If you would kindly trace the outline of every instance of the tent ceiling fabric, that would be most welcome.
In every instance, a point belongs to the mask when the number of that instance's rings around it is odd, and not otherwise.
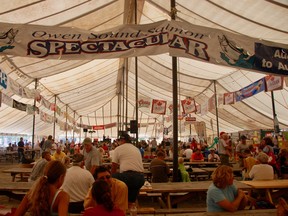
[[[67,109],[70,116],[75,117],[78,123],[90,125],[102,125],[117,122],[118,95],[125,64],[125,59],[67,60],[50,60],[6,55],[1,57],[0,68],[7,73],[9,77],[24,87],[35,88],[35,81],[37,77],[41,94],[53,104],[57,94],[56,104],[63,110]],[[207,27],[215,28],[270,41],[288,44],[288,0],[244,0],[240,1],[214,0],[176,0],[177,20]],[[0,22],[20,24],[31,24],[66,27],[71,27],[98,32],[124,24],[134,23],[134,0],[107,0],[103,1],[95,0],[15,0],[11,1],[1,1]],[[214,81],[216,81],[218,94],[236,91],[267,75],[267,74],[210,64],[185,58],[178,58],[178,90],[179,98],[193,97],[198,104],[202,104],[214,94]],[[262,92],[254,96],[232,105],[224,105],[219,108],[219,123],[220,131],[232,132],[265,128],[273,128],[273,112],[270,92]],[[172,59],[167,53],[159,55],[138,57],[138,69],[139,95],[168,101],[172,101]],[[2,104],[0,111],[0,133],[9,133],[32,134],[32,116]],[[170,19],[170,1],[164,0],[137,0],[138,24],[145,24]],[[156,129],[162,125],[163,117],[149,112],[139,112],[139,122],[148,125],[141,128],[139,135],[149,137],[158,136]],[[281,128],[288,128],[288,89],[285,85],[284,90],[274,91],[276,111]],[[135,58],[129,58],[127,63],[128,69],[128,121],[135,118]],[[205,115],[193,114],[198,121],[205,121],[208,135],[216,134],[216,112],[212,111]],[[45,123],[41,121],[38,114],[36,120],[35,135],[47,135],[53,133],[53,124]],[[117,127],[98,131],[92,135],[101,137],[104,134],[114,137],[117,135]],[[9,96],[23,103],[33,104],[33,100],[22,98],[9,92],[4,92]],[[56,136],[66,134],[56,126]],[[186,136],[191,132],[187,129],[179,135]],[[39,107],[49,114],[54,114],[42,106]],[[213,119],[213,131],[210,123]]]

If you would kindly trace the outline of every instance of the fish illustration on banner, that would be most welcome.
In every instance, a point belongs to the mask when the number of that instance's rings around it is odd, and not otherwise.
[[[237,102],[250,97],[254,95],[259,93],[260,92],[264,91],[266,86],[265,83],[265,78],[263,78],[259,80],[238,91],[235,92],[236,100]]]

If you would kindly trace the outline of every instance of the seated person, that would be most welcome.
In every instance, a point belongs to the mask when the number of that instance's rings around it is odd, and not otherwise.
[[[210,150],[210,154],[208,156],[208,162],[220,162],[220,158],[219,155],[218,155],[215,153],[216,149],[215,148],[211,148]]]
[[[241,209],[244,209],[247,203],[247,198],[243,191],[237,188],[235,184],[233,184],[234,177],[233,176],[233,171],[231,167],[226,165],[221,165],[216,168],[212,175],[212,179],[213,183],[208,188],[206,201],[207,205],[207,212],[223,212],[225,211],[234,212]]]
[[[269,157],[266,153],[262,152],[260,152],[256,158],[259,164],[254,165],[249,173],[249,177],[253,180],[270,180],[274,179],[274,173],[273,168],[272,166],[268,164]]]
[[[39,161],[35,162],[37,163],[33,166],[31,174],[28,180],[29,181],[36,181],[39,177],[43,176],[45,167],[48,162],[51,161],[51,157],[50,152],[45,151],[43,152],[42,153],[42,157]]]
[[[150,164],[150,170],[152,174],[152,182],[155,183],[164,182],[168,182],[169,178],[168,177],[169,172],[170,174],[170,170],[168,166],[164,160],[165,158],[165,153],[162,151],[158,151],[157,153],[157,157],[152,160]]]
[[[128,189],[127,185],[123,182],[115,178],[112,178],[110,171],[104,166],[100,166],[96,168],[96,169],[93,176],[95,180],[102,180],[106,181],[111,188],[111,197],[113,202],[116,207],[120,209],[125,213],[128,208]],[[97,204],[93,198],[92,197],[92,193],[90,188],[85,198],[84,203],[84,208],[95,207]]]
[[[66,155],[63,151],[62,153],[61,146],[58,146],[56,149],[55,153],[53,155],[53,159],[56,160],[62,161],[63,159]]]
[[[251,152],[250,149],[246,149],[245,148],[244,153],[246,156],[247,157],[243,159],[244,166],[243,173],[243,178],[244,180],[248,180],[250,179],[249,174],[253,166],[258,163],[256,159],[253,157]]]
[[[56,160],[48,162],[43,175],[35,182],[33,186],[25,196],[13,216],[17,216],[28,215],[24,213],[29,211],[29,215],[55,215],[64,216],[68,215],[68,211],[69,195],[64,191],[59,189],[61,186],[64,180],[66,172],[66,168],[61,162]],[[46,153],[50,155],[50,151]]]
[[[123,211],[116,207],[112,199],[111,194],[111,188],[109,184],[104,180],[99,179],[95,181],[92,188],[92,195],[93,199],[99,204],[94,207],[86,209],[83,215],[84,216],[92,216],[96,215],[107,216],[125,216],[125,214]]]
[[[191,159],[190,161],[193,162],[199,162],[204,161],[204,157],[202,153],[200,148],[197,148],[195,152],[192,154]]]
[[[281,149],[279,154],[278,157],[277,161],[280,172],[280,177],[282,177],[284,179],[288,177],[288,150],[283,148],[284,149]]]
[[[94,180],[93,176],[88,170],[84,169],[84,156],[81,154],[74,154],[73,157],[72,161],[73,165],[68,169],[62,186],[61,189],[68,193],[70,197],[69,205],[68,210],[69,213],[80,213],[84,210],[83,203],[84,205],[84,200],[88,191],[94,182]]]
[[[186,159],[190,159],[193,153],[193,151],[190,147],[186,147],[186,145],[183,145],[184,150],[183,153],[183,157],[188,158]]]
[[[183,163],[184,163],[184,159],[181,157],[179,157],[178,160],[178,168],[180,171],[181,172],[181,176],[182,182],[190,182],[190,177],[188,172],[187,172],[185,167]]]

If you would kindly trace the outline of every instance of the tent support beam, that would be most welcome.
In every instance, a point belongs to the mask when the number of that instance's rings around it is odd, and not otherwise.
[[[215,103],[216,117],[217,131],[217,137],[219,137],[219,121],[218,112],[218,108],[217,93],[216,84],[216,80],[214,80],[214,91]]]
[[[173,171],[174,169],[173,176],[173,182],[176,182],[177,180],[177,174],[176,170],[178,170],[178,111],[177,113],[178,105],[177,107],[178,103],[177,95],[178,97],[177,90],[178,92],[177,73],[177,58],[173,56],[172,59],[172,74],[173,80],[172,78],[173,90]],[[174,20],[175,20],[176,16],[176,4],[175,0],[171,0],[171,19]]]
[[[54,114],[53,129],[53,139],[55,139],[55,135],[56,125],[56,112],[54,108]],[[56,108],[56,101],[57,95],[54,96],[54,102]]]
[[[34,139],[35,133],[35,113],[36,109],[35,111],[34,108],[36,108],[36,100],[34,96],[34,105],[33,109],[34,113],[33,111],[33,116],[32,131],[32,149],[34,149],[34,141],[35,137]],[[35,82],[35,90],[37,89],[38,81],[36,77]]]
[[[138,59],[136,55],[135,60],[135,97],[136,95],[135,101],[136,99],[135,103],[136,107],[135,106],[136,110],[136,123],[137,127],[136,134],[136,145],[138,148],[138,139],[139,135],[138,124],[138,117],[139,119],[138,114]],[[134,11],[135,24],[137,24],[137,0],[135,0],[135,7]]]

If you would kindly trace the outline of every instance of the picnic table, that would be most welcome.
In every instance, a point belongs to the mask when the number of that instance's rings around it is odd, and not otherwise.
[[[10,173],[12,177],[12,182],[15,182],[16,176],[18,174],[20,174],[21,178],[21,181],[25,180],[24,179],[24,175],[30,175],[32,171],[32,168],[18,167],[14,167],[16,168],[12,168],[5,170],[1,171],[5,173]]]
[[[0,195],[4,195],[14,199],[21,200],[22,200],[23,196],[29,191],[32,186],[34,182],[13,182],[1,181],[0,184]]]
[[[211,175],[215,170],[217,167],[202,167],[201,169],[206,171],[208,173],[208,177],[210,180]],[[232,167],[233,173],[236,174],[242,173],[242,169],[244,168],[236,167]]]
[[[200,181],[198,182],[178,182],[156,183],[151,183],[151,187],[142,187],[140,191],[145,190],[145,192],[150,193],[161,193],[163,198],[166,202],[166,207],[170,209],[172,205],[183,201],[189,198],[194,195],[195,195],[195,192],[206,192],[211,184],[212,184],[212,181]],[[248,190],[252,189],[251,188],[250,186],[244,183],[238,181],[234,181],[237,187],[241,189]],[[171,203],[171,196],[175,193],[181,194],[175,199]]]
[[[258,180],[246,181],[242,181],[240,182],[250,186],[254,189],[260,189],[265,190],[266,199],[273,203],[273,201],[272,197],[273,193],[272,190],[275,189],[281,189],[280,193],[287,193],[288,191],[288,179],[285,179],[281,180]]]

